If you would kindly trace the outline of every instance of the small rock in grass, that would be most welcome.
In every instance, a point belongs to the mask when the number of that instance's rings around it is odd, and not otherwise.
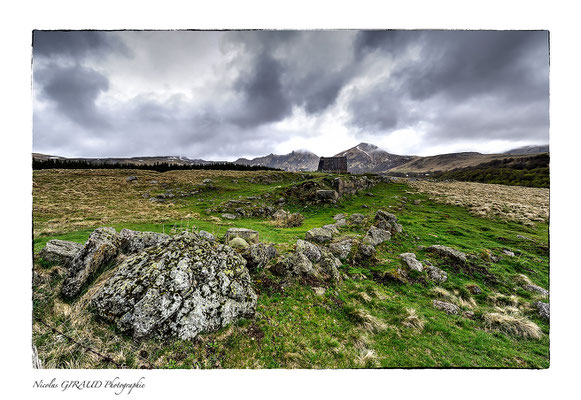
[[[433,306],[438,309],[444,311],[448,314],[458,314],[459,310],[459,307],[451,303],[441,301],[437,300],[433,300]]]
[[[421,262],[416,259],[416,255],[413,253],[403,253],[399,255],[405,265],[412,270],[419,271],[417,272],[422,272],[423,270],[423,266]]]

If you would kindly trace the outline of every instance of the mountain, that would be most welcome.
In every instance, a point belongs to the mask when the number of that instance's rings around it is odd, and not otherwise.
[[[392,154],[380,149],[374,145],[366,143],[361,143],[356,146],[335,155],[335,157],[343,156],[347,158],[348,167],[348,171],[353,173],[374,172],[385,172],[393,168],[406,163],[414,159],[414,156],[403,156]]]
[[[112,165],[121,163],[126,164],[144,165],[158,163],[166,163],[184,165],[190,165],[194,164],[199,165],[205,165],[217,162],[215,161],[208,161],[200,159],[191,159],[181,156],[151,156],[123,158],[69,158],[58,156],[48,155],[40,153],[33,153],[32,155],[34,160],[44,161],[52,159],[55,160],[80,161],[88,162],[98,164],[107,164]]]
[[[256,158],[249,160],[245,158],[240,158],[234,162],[235,164],[254,165],[266,166],[269,167],[282,169],[288,171],[317,171],[319,160],[319,156],[309,151],[292,151],[291,153],[284,155],[271,154],[266,156]]]
[[[549,153],[549,146],[547,143],[547,145],[525,146],[513,149],[503,153],[503,154],[510,155],[527,155],[532,154]]]

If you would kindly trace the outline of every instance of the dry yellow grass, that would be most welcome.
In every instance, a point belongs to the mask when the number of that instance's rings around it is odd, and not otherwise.
[[[525,338],[539,339],[542,335],[542,331],[538,325],[531,321],[523,317],[519,316],[507,311],[507,313],[488,313],[483,316],[487,328],[492,329],[499,330],[508,334]]]
[[[158,172],[142,170],[33,170],[33,227],[35,235],[52,235],[113,224],[126,223],[160,223],[190,218],[184,210],[173,205],[171,201],[164,203],[154,203],[143,197],[144,193],[154,190],[164,192],[163,187],[183,187],[193,191],[206,178],[214,179],[218,177],[241,178],[264,175],[265,171],[222,171],[202,170]],[[134,175],[139,179],[132,183],[125,181],[129,175]],[[153,179],[158,184],[150,184]]]
[[[466,182],[433,182],[422,180],[408,181],[408,184],[420,192],[428,194],[432,200],[468,208],[471,213],[478,216],[497,218],[520,222],[526,225],[530,225],[540,221],[547,221],[549,217],[549,189],[543,188],[535,188]]]

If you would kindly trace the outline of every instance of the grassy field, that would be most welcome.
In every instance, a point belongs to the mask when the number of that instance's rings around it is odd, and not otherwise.
[[[225,220],[211,210],[225,201],[270,192],[274,198],[286,187],[310,178],[306,174],[274,172],[182,171],[159,173],[146,171],[100,170],[47,170],[34,172],[33,196],[34,246],[35,254],[52,238],[84,242],[93,229],[100,226],[171,233],[187,229],[204,229],[220,237],[230,227],[244,227],[259,230],[261,241],[274,243],[282,254],[310,229],[334,222],[333,214],[363,213],[370,222],[363,227],[344,226],[340,236],[363,235],[378,208],[396,214],[404,231],[378,247],[377,264],[341,266],[345,279],[339,285],[326,287],[324,295],[317,295],[311,287],[297,283],[286,286],[266,268],[252,275],[259,298],[255,319],[242,320],[215,333],[202,335],[192,341],[133,341],[110,326],[96,320],[87,309],[88,298],[114,271],[106,271],[89,291],[74,302],[65,302],[57,295],[65,273],[61,266],[48,264],[37,258],[34,267],[43,282],[33,289],[33,313],[83,345],[108,355],[118,364],[128,368],[337,368],[394,367],[547,368],[549,364],[549,325],[537,315],[532,303],[543,298],[520,288],[526,280],[545,288],[549,288],[548,190],[519,188],[518,207],[512,187],[478,184],[468,192],[488,193],[463,202],[457,200],[458,187],[443,188],[427,182],[379,184],[370,190],[341,200],[338,204],[306,207],[297,203],[283,206],[287,211],[300,212],[306,217],[301,227],[279,228],[267,220],[252,218]],[[33,323],[33,338],[46,368],[115,368],[114,364],[91,353],[39,323]],[[413,251],[419,260],[429,259],[448,273],[448,280],[439,286],[418,276],[407,284],[381,278],[401,265],[398,254]],[[435,244],[446,245],[475,256],[483,270],[461,271],[440,262],[421,247]],[[431,306],[434,299],[456,303],[462,311],[473,311],[474,318],[447,314]],[[197,188],[199,193],[158,203],[149,201],[148,197],[168,191],[188,193]],[[483,292],[474,296],[466,288],[477,284]],[[490,214],[473,211],[487,206],[497,211]],[[202,189],[204,178],[212,179],[212,189]],[[127,175],[137,175],[137,183],[127,183]],[[518,332],[511,331],[516,325],[530,329]],[[502,253],[504,249],[516,253],[513,258]],[[502,317],[491,321],[490,314]]]

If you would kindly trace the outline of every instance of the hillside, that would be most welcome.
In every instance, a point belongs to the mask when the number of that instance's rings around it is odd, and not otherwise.
[[[336,154],[335,157],[346,157],[348,162],[348,171],[352,173],[377,172],[385,172],[408,162],[414,158],[413,156],[403,156],[392,154],[380,149],[374,145],[366,143],[361,143],[354,147]]]
[[[355,186],[335,185],[336,175],[271,172],[213,171],[68,170],[42,170],[33,172],[33,236],[35,257],[33,278],[33,340],[44,368],[396,368],[419,367],[506,368],[547,368],[549,364],[549,315],[540,311],[548,302],[549,266],[548,216],[549,190],[473,183],[443,183],[394,181],[376,176],[346,178]],[[205,291],[233,287],[232,300],[252,291],[257,295],[243,306],[255,308],[254,313],[226,321],[217,331],[194,333],[195,338],[183,339],[172,337],[140,336],[156,326],[160,332],[171,332],[182,325],[165,323],[181,316],[195,299],[186,290],[184,268],[204,280],[215,268],[199,271],[187,261],[213,252],[234,262],[232,269],[225,269],[219,282],[211,281]],[[134,237],[170,238],[170,250],[165,244],[140,252],[145,240],[123,245],[119,261],[100,260],[104,267],[90,276],[93,282],[75,296],[62,298],[63,288],[82,260],[94,251],[96,243],[103,243],[99,258],[133,235],[124,229],[147,232]],[[73,268],[39,254],[53,238],[79,243]],[[142,296],[140,303],[133,297],[119,306],[139,308],[124,319],[110,321],[109,304],[127,296]],[[228,243],[231,228],[250,228],[249,242]],[[361,190],[342,194],[339,198],[320,197],[318,191],[328,194],[334,187]],[[155,274],[164,270],[165,279],[127,279],[128,274]],[[152,312],[149,322],[130,326],[125,322]],[[287,225],[287,216],[299,214],[298,224]],[[95,228],[112,227],[98,236]],[[241,257],[247,258],[246,268],[240,266]],[[210,315],[223,315],[219,306]],[[217,268],[226,268],[229,263],[213,264]],[[135,245],[138,253],[126,256]],[[166,297],[166,285],[174,297]],[[243,283],[232,287],[234,278]],[[183,295],[189,300],[175,303]],[[128,183],[127,175],[138,178]]]
[[[240,158],[233,162],[236,164],[253,165],[258,165],[281,169],[283,170],[296,172],[299,171],[316,171],[318,166],[319,156],[311,152],[305,151],[292,151],[291,153],[284,155],[271,154],[267,156],[259,157],[249,160],[244,158]]]
[[[549,153],[549,145],[542,145],[540,146],[524,146],[519,148],[513,149],[503,153],[503,154],[512,155],[527,155],[536,154]]]

